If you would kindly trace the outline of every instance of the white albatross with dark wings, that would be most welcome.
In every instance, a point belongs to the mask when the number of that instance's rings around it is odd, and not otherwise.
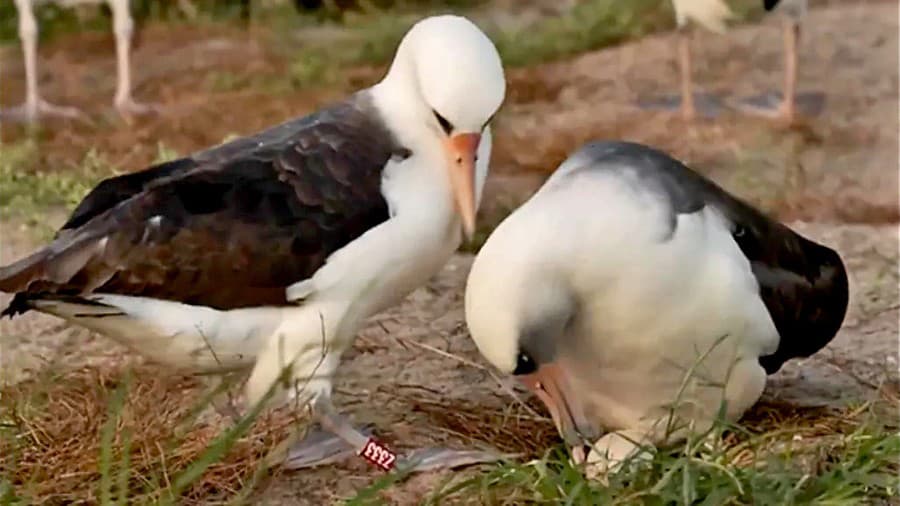
[[[626,142],[597,142],[586,145],[567,159],[532,198],[497,226],[476,257],[467,282],[464,311],[471,334],[482,354],[501,370],[519,377],[546,405],[577,461],[588,460],[590,473],[603,473],[651,446],[680,442],[692,432],[702,436],[720,415],[733,422],[760,398],[768,377],[793,358],[808,357],[825,347],[840,329],[848,304],[848,279],[841,257],[833,250],[805,238],[738,199],[668,155],[645,146]]]
[[[469,21],[458,16],[436,16],[417,22],[403,38],[384,80],[316,113],[184,158],[103,181],[84,198],[50,244],[0,271],[0,291],[16,294],[4,314],[14,315],[31,310],[52,314],[110,337],[159,362],[204,372],[253,368],[246,386],[246,402],[257,403],[272,389],[281,401],[310,402],[323,425],[359,450],[368,440],[331,409],[331,381],[340,358],[367,317],[396,303],[439,271],[473,228],[491,151],[490,121],[505,97],[505,80],[499,55],[489,38]],[[298,467],[320,462],[300,450],[291,454],[288,465]],[[434,454],[430,464],[454,462],[458,454]]]

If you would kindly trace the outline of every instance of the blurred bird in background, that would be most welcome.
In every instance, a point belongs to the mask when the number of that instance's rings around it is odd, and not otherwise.
[[[150,104],[142,104],[135,101],[132,95],[132,81],[130,53],[134,24],[127,0],[14,0],[18,15],[18,31],[22,46],[26,77],[26,99],[21,105],[2,112],[4,117],[22,119],[29,122],[34,121],[40,116],[54,116],[70,118],[79,118],[85,115],[75,107],[56,105],[43,99],[38,89],[37,50],[38,28],[34,10],[36,4],[47,2],[54,2],[65,7],[73,7],[85,4],[95,4],[106,2],[112,12],[117,56],[117,85],[113,103],[120,115],[127,119],[134,115],[157,111],[157,106]]]
[[[109,7],[113,20],[117,61],[117,84],[113,103],[119,114],[127,120],[136,115],[157,112],[161,109],[156,105],[137,102],[132,96],[133,84],[131,65],[131,47],[134,31],[134,17],[128,0],[14,0],[18,16],[18,32],[22,45],[26,78],[25,101],[20,105],[0,112],[2,118],[33,122],[42,117],[85,118],[84,112],[74,107],[54,104],[41,96],[38,84],[37,47],[38,37],[38,25],[34,10],[37,5],[51,2],[68,8],[105,3]],[[357,6],[355,0],[291,0],[298,12],[310,13],[330,7],[340,12]],[[197,17],[198,9],[191,0],[178,0],[173,3],[185,18],[191,20]],[[248,23],[251,15],[251,0],[240,0],[240,17]],[[147,2],[136,2],[138,9],[148,10]],[[164,9],[170,6],[162,5]]]
[[[698,115],[711,116],[715,114],[716,104],[713,98],[705,94],[695,94],[692,75],[693,59],[691,45],[691,34],[689,26],[692,23],[723,36],[727,31],[729,21],[735,17],[726,0],[671,0],[675,11],[678,39],[678,63],[680,74],[680,100],[670,105],[680,108],[684,120],[694,120]],[[784,45],[784,78],[783,91],[780,97],[773,93],[767,93],[739,101],[734,104],[737,109],[745,113],[765,116],[792,122],[797,118],[797,90],[798,41],[801,22],[807,11],[807,0],[763,0],[763,6],[767,12],[777,11],[784,15],[783,31]],[[806,100],[818,98],[812,95],[800,97]]]

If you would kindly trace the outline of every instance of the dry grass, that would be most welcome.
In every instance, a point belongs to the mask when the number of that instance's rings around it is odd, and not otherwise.
[[[420,398],[413,402],[414,409],[427,415],[431,425],[466,440],[488,444],[505,453],[519,454],[526,458],[540,457],[547,449],[562,443],[557,431],[548,417],[537,417],[526,411],[519,403],[511,403],[506,410],[490,410],[476,403],[457,401],[451,406],[424,398]],[[534,399],[530,398],[528,403],[531,410],[544,414],[544,408]]]
[[[87,367],[55,375],[48,373],[0,389],[0,477],[0,497],[25,497],[29,504],[108,503],[114,498],[131,503],[154,503],[165,501],[192,504],[239,500],[256,489],[269,474],[263,460],[273,447],[299,428],[297,417],[288,409],[266,412],[244,428],[231,411],[210,407],[231,390],[221,387],[211,390],[195,377],[163,373],[157,366]],[[757,469],[771,459],[791,454],[795,467],[816,477],[844,458],[849,439],[874,418],[883,426],[878,435],[896,431],[900,396],[897,384],[880,385],[877,397],[851,407],[801,407],[774,400],[762,400],[744,417],[739,427],[719,427],[714,448],[695,447],[695,451],[726,461],[731,468]],[[413,410],[426,414],[430,427],[478,445],[485,445],[520,456],[519,461],[547,461],[548,457],[562,446],[555,428],[536,399],[509,403],[504,409],[488,409],[478,402],[457,400],[450,404],[438,394],[419,391],[406,400]],[[231,442],[223,441],[224,434],[238,430]]]
[[[874,406],[882,420],[896,420],[900,404],[893,388],[884,387],[878,399],[856,406],[843,408],[827,407],[801,407],[777,400],[762,400],[752,407],[740,421],[742,431],[727,431],[724,438],[725,445],[739,452],[749,438],[763,435],[774,448],[786,440],[797,441],[809,439],[810,444],[821,444],[823,438],[851,433]],[[514,404],[504,411],[488,410],[475,403],[455,403],[451,410],[444,404],[435,403],[425,399],[420,399],[413,404],[417,410],[427,414],[433,425],[459,436],[475,441],[488,442],[501,451],[520,454],[525,458],[540,458],[547,450],[562,443],[553,423],[546,417],[537,418]],[[531,397],[529,407],[543,413],[545,409]]]
[[[142,367],[135,369],[86,367],[54,378],[43,377],[7,386],[0,391],[3,400],[0,417],[6,433],[0,439],[0,474],[8,479],[16,492],[27,497],[29,503],[57,504],[70,501],[95,503],[112,490],[104,490],[104,483],[111,475],[110,466],[119,463],[116,480],[120,498],[132,502],[156,502],[170,491],[179,474],[188,470],[230,425],[228,418],[207,407],[210,393],[195,377],[163,374],[159,368]],[[193,504],[213,498],[236,495],[262,477],[255,472],[269,448],[286,437],[294,426],[295,416],[286,411],[272,411],[260,417],[250,430],[239,437],[221,459],[213,461],[199,479],[189,484],[179,499],[179,504]]]

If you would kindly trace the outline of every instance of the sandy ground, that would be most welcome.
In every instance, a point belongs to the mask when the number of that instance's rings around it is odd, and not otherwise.
[[[716,120],[687,124],[669,113],[638,110],[633,104],[642,97],[674,92],[677,76],[671,49],[674,40],[670,33],[561,62],[510,72],[510,100],[498,121],[495,162],[485,216],[525,198],[571,149],[590,138],[623,138],[651,143],[669,150],[732,190],[784,219],[802,233],[839,250],[851,274],[851,306],[842,331],[828,347],[811,359],[793,362],[772,378],[765,395],[805,406],[859,402],[882,382],[898,383],[898,250],[897,5],[891,1],[815,8],[805,26],[801,60],[800,90],[825,92],[825,112],[790,130],[728,112]],[[345,357],[336,386],[336,403],[357,420],[374,422],[383,438],[399,450],[419,445],[471,445],[425,414],[421,402],[438,399],[444,404],[501,408],[512,403],[476,353],[463,324],[462,292],[471,257],[459,254],[438,276],[396,308],[374,318]],[[198,74],[234,68],[234,54],[251,55],[260,72],[278,72],[281,64],[267,56],[266,48],[245,34],[204,32],[202,42],[182,33],[181,60],[170,58],[157,38],[146,36],[137,50],[139,95],[172,104],[170,115],[117,127],[112,124],[45,129],[40,157],[43,169],[63,170],[93,145],[111,154],[116,165],[136,169],[154,158],[157,141],[184,152],[218,141],[232,131],[248,132],[311,108],[337,93],[294,93],[266,98],[249,91],[211,93],[199,86],[189,90],[185,67]],[[777,20],[769,19],[760,26],[740,26],[724,37],[704,33],[696,35],[697,85],[705,89],[740,97],[778,87],[781,80],[781,48]],[[137,359],[105,339],[37,314],[0,322],[0,369],[8,382],[49,361],[56,367]],[[46,94],[85,107],[107,105],[112,95],[112,55],[87,59],[76,48],[112,48],[102,36],[79,37],[72,48],[58,41],[41,51],[47,68],[71,70],[47,81]],[[263,503],[321,504],[350,495],[378,475],[359,460],[331,467],[282,475],[269,483],[256,498]],[[3,223],[0,259],[5,264],[33,248],[29,235],[14,223]],[[419,475],[388,493],[388,500],[400,504],[413,503],[445,474]],[[11,104],[21,89],[21,74],[4,76],[2,103]],[[92,71],[95,95],[77,92]],[[8,47],[0,56],[4,69],[18,58]],[[17,127],[5,125],[5,140],[20,135]],[[362,72],[359,82],[372,79],[372,73]]]

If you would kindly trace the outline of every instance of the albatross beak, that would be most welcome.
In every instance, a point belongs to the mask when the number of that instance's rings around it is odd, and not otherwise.
[[[475,163],[481,135],[477,133],[464,133],[451,136],[445,142],[445,149],[448,160],[451,184],[457,210],[462,220],[463,230],[467,239],[471,239],[474,234],[476,213],[475,194]]]
[[[549,411],[554,422],[560,434],[569,446],[576,447],[591,446],[599,435],[593,424],[588,421],[578,395],[572,388],[567,380],[564,369],[558,364],[552,363],[540,366],[536,372],[528,375],[519,376],[520,380],[543,401]]]

